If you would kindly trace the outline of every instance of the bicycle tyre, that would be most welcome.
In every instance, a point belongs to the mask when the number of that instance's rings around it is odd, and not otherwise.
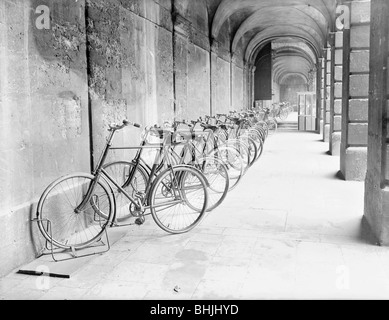
[[[245,166],[244,165],[243,160],[240,154],[236,149],[231,147],[223,146],[212,152],[207,156],[212,157],[216,157],[222,160],[223,163],[225,164],[228,171],[229,183],[229,191],[233,191],[239,183],[244,175]]]
[[[207,180],[208,184],[208,207],[207,212],[210,212],[217,208],[223,202],[226,197],[229,190],[229,180],[228,171],[226,165],[217,157],[206,157],[195,161],[195,168],[199,168]]]
[[[208,199],[207,182],[202,173],[192,167],[184,165],[180,165],[165,170],[155,180],[149,196],[149,200],[151,215],[158,226],[163,230],[172,234],[180,234],[188,232],[198,225],[204,217],[207,211]],[[196,197],[196,200],[192,197],[188,200],[189,191],[192,191],[191,195]],[[193,178],[192,182],[188,179]]]
[[[65,249],[82,249],[100,240],[105,229],[110,222],[115,209],[111,191],[109,185],[100,181],[96,181],[96,177],[89,174],[77,173],[62,177],[50,184],[46,189],[41,196],[37,206],[36,216],[40,232],[48,242],[52,243],[55,247]],[[92,182],[96,184],[85,208],[78,210],[79,206],[85,199],[85,195],[90,191],[90,187]],[[43,226],[48,221],[50,221],[50,228]]]

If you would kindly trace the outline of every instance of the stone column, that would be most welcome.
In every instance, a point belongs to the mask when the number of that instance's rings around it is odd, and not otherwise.
[[[218,113],[216,99],[217,101],[217,72],[218,42],[214,39],[212,38],[210,42],[210,64],[211,92],[211,109],[210,113],[212,117],[213,116]]]
[[[316,112],[317,116],[316,121],[316,129],[317,133],[321,134],[322,114],[322,106],[323,108],[322,101],[322,64],[320,59],[316,66]]]
[[[365,193],[365,217],[380,245],[389,245],[389,159],[388,108],[389,89],[388,85],[389,25],[388,19],[389,13],[389,5],[387,0],[372,0],[371,5],[371,31],[370,72],[369,101],[368,155],[367,160],[367,173]]]
[[[330,44],[327,49],[326,66],[326,77],[325,96],[326,104],[325,102],[324,119],[324,134],[323,138],[324,142],[326,142],[330,143],[331,121],[331,104],[332,94],[331,90],[332,86],[332,63],[333,59],[332,54],[333,50]]]
[[[249,109],[250,109],[249,100],[249,94],[248,87],[249,89],[248,69],[248,65],[246,64],[244,65],[243,74],[244,78],[243,87],[243,93],[244,91],[243,98],[243,105],[246,110]]]
[[[321,58],[321,82],[320,80],[321,86],[321,100],[320,119],[320,135],[324,137],[324,129],[325,115],[326,95],[326,89],[325,91],[326,85],[326,57]]]
[[[351,25],[349,30],[344,30],[343,47],[344,45],[343,66],[343,90],[342,113],[342,139],[340,155],[341,157],[341,171],[346,180],[359,181],[364,181],[366,174],[367,157],[368,117],[368,102],[369,68],[370,28],[370,1],[353,1],[349,4],[351,15]]]
[[[333,156],[340,156],[341,135],[342,125],[342,95],[343,59],[343,32],[335,32],[335,41],[334,64],[334,74],[333,78],[334,82],[334,91],[333,102],[331,110],[331,122],[332,120],[331,129],[331,142],[330,151]]]
[[[256,68],[254,65],[250,65],[249,68],[250,86],[250,98],[251,102],[250,105],[255,107],[255,74]]]

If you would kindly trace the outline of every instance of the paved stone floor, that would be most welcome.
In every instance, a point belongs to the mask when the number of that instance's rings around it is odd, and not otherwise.
[[[361,237],[364,183],[346,182],[338,179],[339,158],[327,155],[328,145],[322,142],[319,135],[311,133],[280,132],[268,139],[262,159],[251,169],[237,189],[230,193],[221,207],[209,214],[200,226],[188,234],[176,236],[167,235],[157,227],[151,219],[142,227],[129,227],[127,234],[104,255],[95,257],[82,267],[69,279],[56,279],[19,275],[14,272],[0,280],[0,298],[5,299],[154,299],[158,300],[195,299],[249,300],[268,299],[389,299],[389,248],[383,248],[370,244]]]

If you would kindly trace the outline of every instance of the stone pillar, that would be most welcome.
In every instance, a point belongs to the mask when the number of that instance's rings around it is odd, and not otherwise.
[[[352,1],[350,4],[351,20],[351,25],[349,30],[344,30],[343,47],[344,45],[343,68],[343,89],[342,112],[342,139],[340,155],[341,157],[341,171],[346,180],[357,181],[364,181],[366,174],[367,157],[368,117],[368,102],[369,68],[370,28],[370,1]]]
[[[243,74],[244,79],[243,82],[243,104],[244,108],[249,109],[250,109],[249,100],[249,94],[248,87],[249,89],[248,72],[248,65],[246,64],[244,65]]]
[[[325,115],[326,95],[326,89],[325,91],[326,85],[326,56],[321,59],[321,82],[320,80],[321,86],[321,100],[320,119],[320,135],[324,137],[324,129]]]
[[[322,64],[320,59],[319,61],[316,65],[316,93],[317,91],[316,98],[316,112],[317,116],[316,121],[316,132],[320,134],[321,133],[322,115],[322,106],[323,108],[322,101]]]
[[[250,91],[250,96],[249,100],[250,102],[250,106],[255,107],[255,74],[256,68],[254,65],[250,65],[249,68],[249,79],[250,87],[249,85]]]
[[[332,67],[332,50],[330,45],[327,49],[326,60],[326,74],[325,79],[326,77],[325,94],[325,101],[326,99],[324,114],[324,133],[323,138],[324,142],[330,142],[331,119],[331,87],[332,79],[331,81],[332,71],[331,73]]]
[[[333,95],[334,93],[333,100],[331,111],[331,142],[330,151],[333,156],[340,156],[341,135],[342,125],[342,87],[343,67],[342,69],[343,61],[343,32],[335,32],[334,69],[334,74],[333,78],[334,82]]]
[[[387,0],[372,0],[371,5],[371,17],[372,21],[371,28],[370,75],[369,102],[368,156],[367,163],[367,173],[365,193],[365,217],[380,245],[389,245],[389,157],[388,112],[388,106],[389,90],[388,83],[389,27],[388,17],[389,15],[389,5]]]
[[[211,91],[211,108],[210,112],[211,116],[213,116],[218,113],[216,99],[217,101],[217,83],[218,81],[217,72],[218,42],[213,39],[212,39],[210,43],[210,63]]]

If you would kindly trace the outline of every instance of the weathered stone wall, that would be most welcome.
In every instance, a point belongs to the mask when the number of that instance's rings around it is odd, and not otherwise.
[[[0,152],[1,156],[0,187],[0,223],[2,227],[0,254],[0,275],[34,257],[33,231],[35,226],[30,221],[34,216],[34,203],[49,182],[70,171],[89,170],[89,142],[88,103],[84,11],[84,1],[65,0],[47,1],[2,0],[0,4],[0,103],[1,139]],[[35,11],[39,5],[46,5],[51,11],[50,29],[40,29],[42,11]]]
[[[170,2],[164,1],[160,3],[153,1],[126,1],[112,0],[108,2],[104,0],[88,1],[86,14],[88,21],[87,35],[88,43],[88,56],[89,86],[93,131],[94,160],[99,157],[103,142],[107,132],[107,124],[114,122],[118,122],[126,118],[144,125],[153,125],[164,120],[173,119],[173,52],[171,11]],[[139,143],[139,130],[133,129],[127,129],[120,132],[117,142],[125,145]]]
[[[107,135],[107,124],[127,118],[144,126],[151,125],[175,118],[192,120],[204,115],[228,112],[232,106],[243,107],[245,84],[244,64],[240,58],[232,60],[229,51],[228,32],[222,32],[221,38],[210,43],[208,11],[205,1],[170,0],[1,0],[0,5],[0,82],[1,141],[0,145],[2,169],[0,173],[0,222],[3,228],[0,250],[0,276],[35,257],[36,250],[42,247],[42,240],[31,220],[35,213],[36,202],[46,186],[55,179],[70,172],[90,171],[92,164],[96,164]],[[117,135],[116,145],[139,144],[140,129],[130,128]],[[36,9],[42,5],[48,8],[48,20],[43,20],[44,12]],[[116,156],[132,158],[128,152],[116,152]]]
[[[290,102],[292,106],[293,105],[296,106],[298,105],[298,93],[300,92],[304,92],[308,91],[308,86],[300,76],[292,76],[288,77],[285,84],[281,84],[280,87],[280,101],[283,102]]]

